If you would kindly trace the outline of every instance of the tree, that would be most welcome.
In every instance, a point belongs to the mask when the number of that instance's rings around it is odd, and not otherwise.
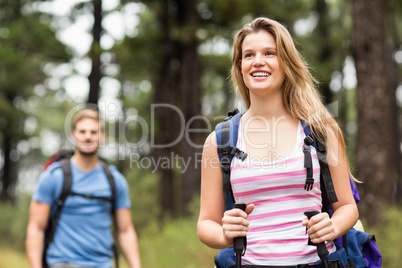
[[[395,89],[390,86],[387,78],[389,54],[386,43],[385,19],[387,2],[380,0],[353,0],[353,53],[356,67],[358,83],[357,89],[358,129],[356,156],[357,177],[363,181],[360,193],[363,199],[360,205],[360,212],[363,218],[371,225],[378,222],[379,210],[387,204],[391,204],[394,200],[392,195],[394,188],[400,177],[400,163],[394,163],[395,148],[399,148],[397,123],[393,114],[395,110]]]
[[[178,48],[180,52],[179,58],[180,60],[180,79],[179,83],[180,97],[180,106],[183,112],[186,124],[185,133],[185,138],[178,144],[180,154],[183,159],[188,160],[186,169],[182,169],[181,178],[181,206],[180,210],[181,214],[186,216],[191,214],[188,206],[194,196],[200,192],[200,170],[197,166],[200,159],[201,149],[205,137],[207,133],[201,132],[206,126],[201,119],[196,118],[201,115],[201,100],[202,98],[200,80],[200,75],[201,71],[198,53],[198,40],[196,36],[196,31],[199,27],[199,15],[196,8],[197,0],[179,0],[177,4],[179,8],[178,13],[178,26],[182,33],[178,41]]]
[[[91,72],[88,77],[90,88],[89,90],[88,103],[96,105],[98,103],[100,88],[100,81],[102,76],[101,69],[101,58],[100,60],[102,50],[100,45],[100,41],[102,32],[102,20],[103,16],[102,11],[102,0],[92,0],[92,6],[94,22],[92,29],[93,42],[92,42],[89,54],[92,64]]]
[[[200,69],[198,57],[198,41],[195,35],[198,21],[195,1],[161,0],[159,1],[140,1],[148,8],[141,15],[138,34],[132,37],[127,36],[121,44],[117,44],[112,50],[121,69],[118,78],[124,86],[132,90],[123,90],[122,95],[125,113],[131,113],[133,108],[143,117],[148,118],[149,129],[154,132],[149,135],[154,139],[148,141],[147,146],[151,147],[149,152],[141,148],[136,148],[136,153],[142,156],[150,157],[156,161],[169,161],[169,165],[159,166],[157,172],[160,178],[158,197],[162,215],[183,214],[188,213],[187,206],[194,194],[199,193],[200,181],[200,175],[195,166],[195,150],[191,143],[200,143],[200,133],[189,133],[188,140],[185,135],[185,126],[192,118],[201,114],[201,104]],[[140,89],[145,82],[151,82],[152,91],[148,93]],[[188,160],[192,161],[187,170],[180,165],[182,160]],[[198,128],[200,122],[196,120],[191,124],[191,128]]]
[[[340,25],[336,22],[345,15],[341,12],[336,16],[329,17],[333,8],[342,9],[338,1],[330,4],[322,0],[312,1],[297,1],[285,2],[277,0],[267,2],[263,0],[242,1],[208,0],[189,1],[169,0],[149,1],[145,0],[141,2],[144,11],[140,15],[140,21],[135,35],[127,37],[110,51],[121,69],[116,77],[122,84],[122,97],[125,115],[138,114],[152,124],[151,129],[155,138],[152,142],[157,145],[166,145],[173,143],[165,148],[153,148],[151,153],[147,148],[151,143],[146,144],[145,149],[137,148],[132,151],[143,157],[152,157],[156,160],[169,159],[173,155],[185,160],[192,159],[202,150],[194,147],[194,143],[201,146],[207,133],[189,133],[188,137],[184,136],[180,137],[183,126],[181,120],[186,124],[190,122],[189,129],[208,129],[201,120],[189,121],[198,116],[205,116],[211,123],[211,131],[219,118],[224,117],[228,110],[238,107],[234,100],[233,88],[228,77],[231,65],[231,49],[234,33],[246,23],[258,16],[267,16],[281,22],[289,29],[318,78],[327,89],[330,81],[332,72],[341,69],[347,49],[345,38],[350,31],[344,29],[347,25]],[[200,170],[193,161],[183,175],[180,167],[175,168],[161,167],[157,172],[160,177],[159,196],[161,209],[168,214],[176,213],[183,215],[187,214],[186,207],[191,198],[199,191],[199,182]],[[318,23],[308,26],[311,28],[306,35],[299,35],[294,31],[296,22],[315,18],[319,11]],[[122,1],[122,9],[129,6],[134,7],[132,1]],[[143,82],[150,83],[149,91],[141,90]],[[171,107],[178,107],[178,112]],[[149,105],[153,107],[150,113]]]
[[[386,24],[388,40],[387,45],[389,59],[387,61],[388,74],[387,78],[391,89],[398,93],[398,88],[402,79],[402,68],[401,61],[393,57],[396,53],[401,53],[402,41],[402,20],[400,19],[402,14],[402,2],[395,0],[388,0],[387,13],[387,24]],[[400,203],[402,199],[402,175],[396,181],[394,198],[396,202]],[[401,156],[400,150],[395,149],[393,152],[394,156],[392,157],[393,161],[391,165],[394,166],[395,170],[400,170]],[[393,122],[399,122],[400,112],[400,106],[395,102],[392,107],[393,113]],[[395,147],[396,149],[401,142],[401,130],[399,124],[399,132],[395,131],[392,137],[394,140]]]
[[[170,107],[166,109],[157,109],[155,118],[157,130],[156,137],[156,144],[161,144],[165,148],[153,148],[156,159],[170,158],[172,154],[176,154],[183,160],[191,160],[188,169],[181,169],[181,176],[177,176],[175,169],[167,168],[161,170],[161,199],[162,211],[168,213],[174,213],[177,201],[181,204],[179,213],[183,215],[188,214],[187,206],[195,193],[199,192],[200,182],[200,175],[195,166],[197,149],[191,143],[200,144],[200,133],[192,133],[187,140],[183,122],[186,124],[196,116],[201,114],[201,97],[199,77],[198,44],[195,34],[198,24],[198,15],[195,1],[183,1],[179,0],[171,1],[164,0],[159,2],[159,8],[157,12],[157,17],[161,33],[160,39],[162,59],[156,83],[153,104],[170,104],[179,109],[179,114]],[[175,200],[176,192],[174,181],[181,181],[181,196],[179,200]],[[164,146],[182,136],[178,143],[169,146]],[[197,128],[200,124],[196,119],[190,127]]]
[[[9,202],[13,202],[15,198],[15,187],[18,173],[17,171],[20,154],[17,148],[18,142],[27,136],[24,130],[24,125],[27,115],[24,110],[24,106],[27,100],[33,93],[32,89],[36,84],[41,83],[47,78],[42,66],[48,62],[61,62],[67,60],[68,56],[64,46],[56,39],[55,34],[50,27],[50,18],[43,14],[33,13],[23,14],[22,9],[29,1],[0,1],[0,10],[5,12],[0,12],[0,22],[2,25],[2,34],[0,36],[0,56],[2,60],[0,63],[0,114],[1,127],[0,125],[1,150],[4,157],[4,163],[2,168],[1,179],[2,184],[0,196],[0,201]]]

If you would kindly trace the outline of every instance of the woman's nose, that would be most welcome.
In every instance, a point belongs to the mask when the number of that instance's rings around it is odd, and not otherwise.
[[[254,65],[259,65],[264,64],[264,62],[262,54],[258,53],[257,53],[254,58]]]

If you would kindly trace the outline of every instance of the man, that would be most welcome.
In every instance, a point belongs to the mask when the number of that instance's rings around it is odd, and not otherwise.
[[[113,220],[111,213],[111,203],[103,200],[90,199],[80,196],[68,195],[60,217],[54,237],[47,250],[47,262],[50,268],[96,267],[109,268],[113,267],[112,256],[112,250],[113,238],[111,232],[111,227]],[[97,196],[112,197],[111,187],[99,162],[98,149],[100,144],[105,138],[104,122],[99,113],[91,109],[84,109],[77,113],[72,122],[72,136],[76,142],[74,154],[71,158],[70,164],[72,175],[72,192]],[[42,173],[39,179],[38,188],[33,196],[30,208],[30,213],[27,231],[26,247],[30,268],[42,268],[42,254],[44,247],[44,233],[47,226],[49,215],[54,215],[56,202],[61,193],[63,182],[63,173],[60,162],[55,162]],[[141,268],[137,236],[131,220],[130,207],[131,205],[128,192],[128,187],[124,177],[111,165],[110,169],[116,185],[116,194],[115,211],[117,236],[121,250],[126,258],[130,268]]]

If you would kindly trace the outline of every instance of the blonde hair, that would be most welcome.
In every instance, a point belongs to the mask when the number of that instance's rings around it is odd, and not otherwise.
[[[236,34],[234,41],[234,48],[231,72],[231,77],[236,90],[241,96],[247,108],[249,108],[251,104],[249,89],[245,85],[241,71],[242,45],[244,40],[247,35],[261,31],[265,31],[269,33],[274,37],[276,44],[279,63],[284,74],[283,97],[285,108],[290,112],[293,117],[304,121],[310,125],[313,135],[323,143],[327,140],[328,135],[327,130],[328,125],[332,126],[334,131],[342,141],[344,149],[345,147],[343,136],[339,127],[331,115],[324,106],[316,89],[317,81],[313,78],[307,65],[296,48],[293,39],[287,29],[282,25],[276,21],[266,18],[258,18],[246,25]]]
[[[76,126],[78,122],[84,119],[91,119],[96,121],[99,122],[100,130],[103,134],[105,131],[105,122],[103,118],[98,111],[94,109],[87,108],[82,110],[81,110],[73,117],[72,124],[72,130],[75,130]]]

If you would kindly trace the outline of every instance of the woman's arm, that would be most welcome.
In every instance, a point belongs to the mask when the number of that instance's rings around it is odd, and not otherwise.
[[[336,134],[332,128],[328,128],[327,159],[330,170],[333,183],[338,200],[339,201],[332,204],[332,208],[334,212],[333,216],[330,219],[327,213],[321,213],[311,218],[309,221],[305,219],[302,224],[308,226],[308,232],[313,243],[317,243],[325,241],[331,241],[341,236],[354,226],[359,216],[358,210],[351,189],[349,179],[349,166],[347,160],[346,151],[340,136]]]
[[[233,238],[246,235],[248,228],[247,216],[255,206],[249,205],[244,213],[239,209],[234,209],[224,212],[224,201],[222,185],[222,172],[217,151],[217,143],[215,133],[213,131],[206,140],[204,146],[202,158],[201,173],[201,199],[200,212],[197,227],[198,238],[205,244],[213,248],[225,248],[233,244]]]

